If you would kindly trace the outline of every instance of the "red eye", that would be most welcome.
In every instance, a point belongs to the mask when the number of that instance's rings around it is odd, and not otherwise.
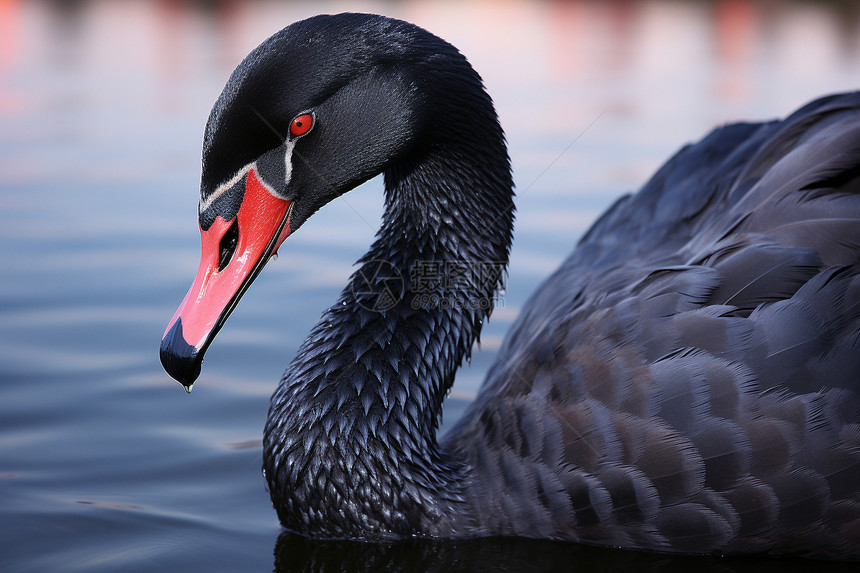
[[[309,132],[313,125],[313,116],[310,114],[303,114],[298,116],[291,122],[289,130],[291,139],[299,137]]]

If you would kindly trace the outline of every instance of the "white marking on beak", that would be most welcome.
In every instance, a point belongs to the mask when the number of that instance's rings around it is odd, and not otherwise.
[[[207,209],[221,196],[244,178],[251,169],[256,169],[256,162],[252,162],[242,168],[232,177],[227,181],[220,185],[208,196],[204,199],[201,199],[198,205],[198,215],[203,213]],[[285,179],[284,186],[285,188],[291,179],[292,165],[291,157],[296,140],[286,141],[285,162]],[[277,198],[285,199],[280,195],[257,173],[257,178],[266,190],[273,196]]]
[[[230,179],[216,188],[209,196],[204,199],[201,199],[198,206],[198,214],[201,214],[217,200],[221,196],[241,180],[250,170],[256,166],[256,162],[252,162],[241,169]]]

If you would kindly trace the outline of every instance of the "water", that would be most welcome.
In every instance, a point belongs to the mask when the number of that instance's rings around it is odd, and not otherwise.
[[[194,275],[199,250],[195,211],[202,129],[209,109],[229,73],[247,51],[282,26],[313,13],[347,9],[386,13],[422,24],[460,47],[484,76],[508,134],[519,193],[516,238],[506,292],[469,367],[462,369],[445,413],[448,425],[475,394],[505,332],[525,299],[570,250],[592,220],[621,193],[636,187],[680,145],[729,120],[781,116],[817,95],[856,87],[860,71],[860,24],[854,3],[640,2],[502,3],[354,3],[36,2],[0,1],[0,472],[0,571],[56,571],[469,570],[672,569],[767,570],[822,570],[821,564],[789,560],[677,558],[528,541],[494,540],[449,544],[410,542],[387,546],[312,542],[281,533],[260,474],[262,425],[274,383],[321,311],[333,301],[375,231],[382,210],[380,184],[376,179],[323,209],[288,242],[251,289],[210,350],[201,379],[190,397],[163,373],[156,357],[160,336]]]

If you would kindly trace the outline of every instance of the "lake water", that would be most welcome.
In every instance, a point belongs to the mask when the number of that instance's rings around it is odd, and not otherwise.
[[[261,477],[261,433],[271,391],[306,333],[338,293],[375,232],[382,209],[381,181],[374,180],[327,206],[289,240],[253,286],[209,351],[202,376],[190,397],[162,371],[157,355],[161,334],[192,279],[200,255],[196,216],[200,144],[207,114],[231,70],[252,47],[283,26],[314,13],[349,10],[379,12],[416,22],[459,46],[483,76],[507,130],[518,188],[517,228],[507,288],[470,365],[461,369],[445,412],[448,425],[475,394],[503,336],[525,299],[568,253],[591,221],[622,192],[635,189],[680,145],[727,121],[779,117],[820,94],[857,88],[860,75],[860,10],[854,2],[464,2],[339,2],[27,1],[1,0],[0,5],[0,479],[0,571],[225,571],[474,570],[539,571],[580,569],[823,571],[844,567],[792,560],[680,558],[521,540],[486,540],[456,544],[412,542],[389,545],[317,543],[281,533]]]

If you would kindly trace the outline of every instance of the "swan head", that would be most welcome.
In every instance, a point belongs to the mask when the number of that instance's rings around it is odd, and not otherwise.
[[[410,23],[361,13],[316,17],[296,23],[275,34],[250,53],[234,71],[211,111],[205,130],[198,215],[202,241],[201,261],[195,280],[164,333],[159,354],[165,370],[189,390],[199,373],[204,353],[252,281],[286,238],[325,204],[367,180],[445,143],[452,121],[455,125],[471,113],[488,114],[483,108],[473,112],[471,102],[486,97],[479,77],[454,47]]]

